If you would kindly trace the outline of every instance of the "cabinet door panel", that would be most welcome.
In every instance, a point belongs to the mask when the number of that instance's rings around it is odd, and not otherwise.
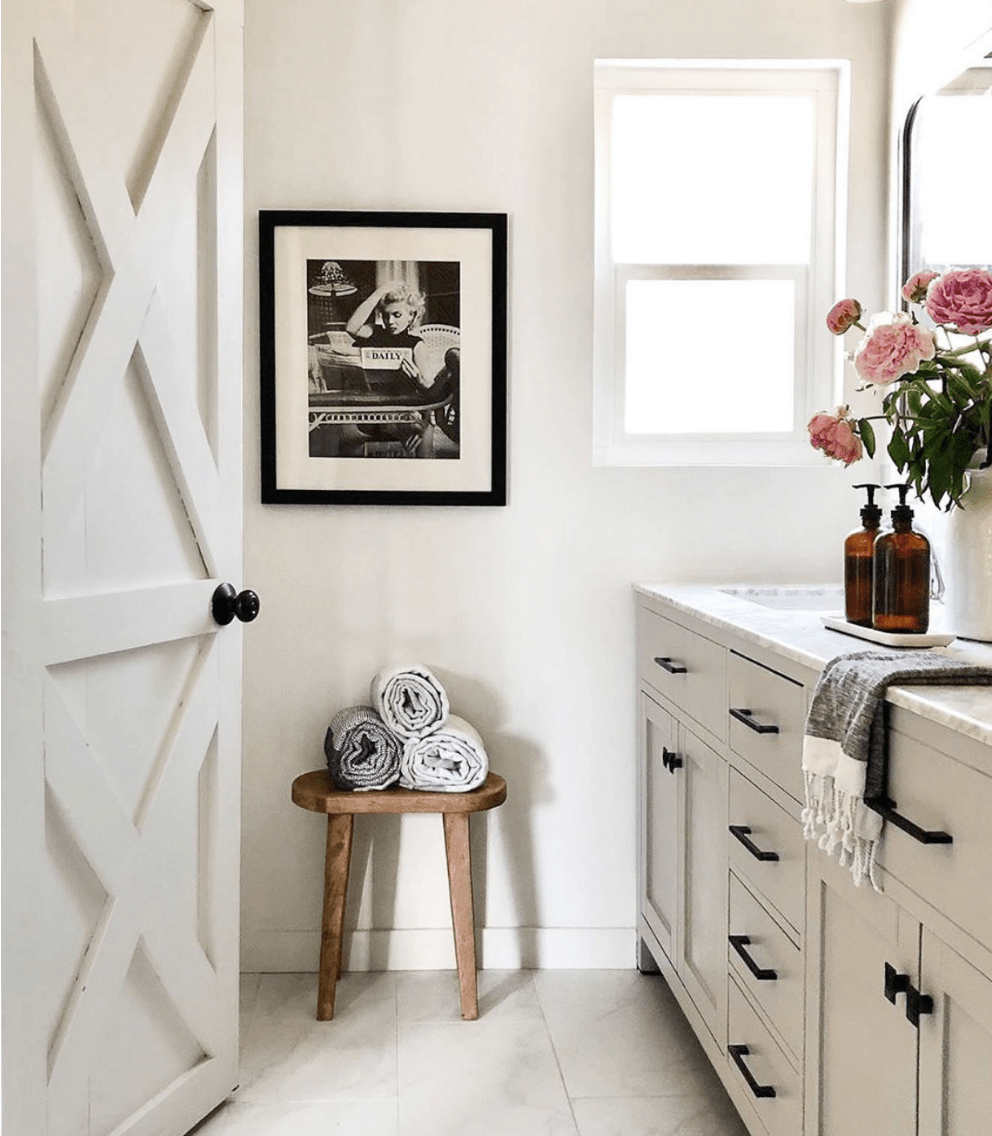
[[[727,768],[725,760],[686,729],[682,729],[680,752],[684,765],[677,771],[682,781],[684,826],[683,911],[680,927],[679,969],[682,980],[718,1043],[722,1044],[725,1031],[727,966],[726,949],[727,920],[726,796],[727,792]]]
[[[664,759],[665,753],[675,753],[675,723],[671,716],[649,698],[641,694],[642,842],[641,910],[646,921],[674,965],[676,954],[676,929],[678,922],[679,814],[678,801],[679,780],[677,771],[670,770]]]
[[[916,986],[920,927],[890,900],[866,887],[854,887],[849,872],[819,853],[812,855],[807,952],[809,962],[807,990],[807,1136],[851,1136],[855,1133],[870,1133],[874,1136],[911,1136],[916,1130],[916,1087],[917,1031],[905,1018],[905,994],[896,994],[894,1005],[885,998],[884,986],[886,962]]]
[[[920,1018],[919,1136],[968,1136],[987,1131],[992,1123],[992,978],[985,976],[925,928],[923,935],[921,990],[933,998],[933,1013]]]

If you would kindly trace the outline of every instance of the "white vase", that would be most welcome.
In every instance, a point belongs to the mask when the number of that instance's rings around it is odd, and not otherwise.
[[[944,566],[948,630],[963,638],[992,642],[992,467],[984,469],[971,469],[967,475],[971,483],[962,498],[963,508],[953,507],[946,516]]]

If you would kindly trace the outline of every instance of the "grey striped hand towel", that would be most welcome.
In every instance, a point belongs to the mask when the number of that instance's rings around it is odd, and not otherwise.
[[[962,661],[934,651],[883,652],[867,651],[838,656],[827,664],[816,685],[805,725],[802,764],[804,770],[806,805],[802,814],[805,836],[831,855],[837,853],[841,864],[850,867],[856,885],[868,880],[881,891],[875,872],[875,857],[882,830],[882,818],[865,805],[865,800],[886,795],[886,744],[884,698],[889,685],[992,685],[992,668]]]

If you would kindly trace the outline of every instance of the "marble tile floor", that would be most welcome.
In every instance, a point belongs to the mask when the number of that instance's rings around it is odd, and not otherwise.
[[[629,971],[483,971],[479,973],[480,1019],[472,1023],[460,1019],[457,978],[454,971],[344,974],[338,986],[335,1021],[315,1021],[316,974],[245,975],[242,984],[242,1083],[230,1099],[194,1130],[196,1136],[541,1136],[748,1136],[662,978]]]

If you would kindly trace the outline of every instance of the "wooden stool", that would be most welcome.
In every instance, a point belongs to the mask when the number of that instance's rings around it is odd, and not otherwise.
[[[490,772],[484,784],[473,791],[458,793],[422,791],[394,788],[378,791],[342,791],[335,788],[326,769],[301,774],[292,784],[292,800],[297,806],[328,815],[318,994],[317,1020],[333,1019],[336,982],[341,973],[343,926],[355,814],[442,813],[443,821],[462,1018],[473,1020],[478,1018],[476,961],[468,818],[471,813],[482,812],[502,804],[506,798],[506,780]]]

